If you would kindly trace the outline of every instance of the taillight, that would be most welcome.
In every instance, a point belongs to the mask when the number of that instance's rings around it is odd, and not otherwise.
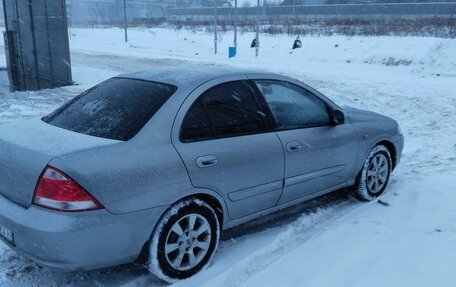
[[[36,187],[33,202],[36,205],[47,208],[62,211],[66,211],[71,212],[93,210],[103,208],[104,207],[83,188],[73,180],[61,171],[55,168],[47,166],[41,176]]]

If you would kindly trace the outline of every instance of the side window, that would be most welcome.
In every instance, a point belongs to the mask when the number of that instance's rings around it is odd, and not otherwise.
[[[311,127],[328,125],[331,123],[326,104],[320,99],[310,92],[296,85],[286,82],[271,80],[257,80],[255,82],[270,108],[279,130]]]
[[[235,81],[221,84],[210,89],[200,96],[191,107],[188,111],[182,124],[180,137],[183,142],[187,142],[215,138],[219,138],[251,134],[263,132],[267,130],[264,116],[259,107],[249,83],[245,81]]]
[[[181,131],[181,140],[185,142],[188,141],[193,141],[205,139],[214,137],[213,131],[210,124],[207,114],[203,106],[198,99],[191,107],[187,113],[182,124]]]

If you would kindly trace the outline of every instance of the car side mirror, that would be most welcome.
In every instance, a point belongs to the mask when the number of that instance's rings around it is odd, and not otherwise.
[[[338,109],[337,109],[333,111],[333,122],[337,125],[345,124],[344,123],[345,121],[345,117],[344,112]]]

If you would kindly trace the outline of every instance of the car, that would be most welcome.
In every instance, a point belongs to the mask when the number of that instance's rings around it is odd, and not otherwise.
[[[170,282],[187,278],[206,268],[214,255],[222,231],[265,215],[343,188],[350,188],[357,197],[363,200],[373,200],[385,192],[391,173],[401,160],[404,138],[397,122],[379,114],[347,107],[343,109],[308,85],[283,75],[234,68],[202,67],[166,67],[121,75],[110,79],[86,91],[45,117],[0,126],[0,237],[12,249],[43,266],[64,270],[88,270],[136,261],[146,255],[148,268],[161,279]]]

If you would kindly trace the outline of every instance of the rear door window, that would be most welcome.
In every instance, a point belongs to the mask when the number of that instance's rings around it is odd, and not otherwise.
[[[257,101],[250,83],[246,81],[235,81],[218,85],[208,90],[197,99],[186,114],[181,129],[181,141],[186,142],[217,138],[230,137],[265,132],[267,129],[265,118],[266,115],[262,111]]]
[[[85,92],[47,116],[43,118],[43,121],[56,126],[73,131],[93,136],[125,141],[134,137],[162,106],[176,90],[175,86],[166,84],[133,79],[121,78],[113,78]]]

